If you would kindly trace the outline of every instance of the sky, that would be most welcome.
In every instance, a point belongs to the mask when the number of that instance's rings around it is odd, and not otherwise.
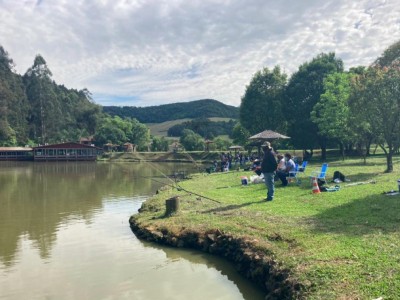
[[[290,76],[301,65],[321,53],[333,52],[343,60],[345,69],[361,65],[368,66],[389,46],[400,39],[400,0],[164,0],[0,0],[0,44],[14,61],[16,72],[22,75],[32,66],[35,56],[39,54],[45,59],[56,83],[80,90],[86,88],[91,92],[94,102],[101,105],[134,106],[149,106],[203,99],[214,99],[229,105],[238,106],[247,86],[255,73],[266,67],[271,69],[277,65]]]

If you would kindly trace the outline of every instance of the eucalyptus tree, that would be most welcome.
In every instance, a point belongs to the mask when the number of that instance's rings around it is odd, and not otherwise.
[[[0,144],[7,145],[14,145],[20,143],[27,143],[28,139],[27,137],[28,127],[26,117],[26,113],[28,109],[28,105],[21,77],[13,72],[14,64],[12,60],[2,46],[0,46],[0,132],[1,130]]]
[[[56,95],[54,91],[54,86],[51,78],[52,74],[45,61],[41,55],[37,55],[34,60],[33,66],[27,70],[24,76],[24,80],[26,87],[27,96],[31,104],[31,110],[29,118],[32,125],[31,132],[33,138],[39,140],[43,143],[51,141],[54,141],[54,134],[62,127],[60,122],[62,119],[62,110],[59,106],[56,100]]]
[[[240,111],[240,122],[245,129],[252,135],[267,129],[285,132],[286,128],[286,124],[284,112],[284,92],[287,81],[287,75],[281,71],[280,67],[276,66],[271,70],[265,68],[255,73],[250,83],[247,87],[244,95],[241,100]]]
[[[318,144],[322,151],[322,159],[326,159],[327,136],[319,133],[317,124],[312,121],[310,115],[313,110],[315,105],[320,102],[321,96],[324,92],[324,80],[328,74],[343,72],[343,63],[341,59],[336,58],[334,53],[321,53],[310,61],[303,64],[299,67],[298,71],[293,74],[290,79],[286,90],[287,102],[285,108],[285,115],[289,124],[288,133],[292,142],[296,148],[313,150]]]

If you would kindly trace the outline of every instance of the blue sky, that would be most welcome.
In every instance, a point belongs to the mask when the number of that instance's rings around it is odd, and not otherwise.
[[[344,61],[345,68],[372,63],[386,48],[400,39],[400,0],[289,0],[109,0],[0,0],[0,43],[14,61],[16,71],[22,75],[32,65],[35,55],[40,54],[45,58],[56,82],[70,88],[81,89],[86,88],[92,93],[95,102],[102,105],[146,106],[210,98],[238,107],[241,98],[254,73],[264,67],[272,68],[277,65],[290,75],[302,64],[322,52],[333,52]]]

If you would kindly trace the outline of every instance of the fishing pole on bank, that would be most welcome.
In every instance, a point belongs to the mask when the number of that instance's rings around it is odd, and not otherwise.
[[[158,168],[151,163],[149,162],[145,162],[149,165],[154,169],[163,175],[164,178],[166,178],[174,184],[170,184],[162,182],[157,180],[152,177],[146,176],[141,176],[142,178],[146,178],[154,181],[160,183],[164,184],[177,189],[179,191],[183,191],[197,196],[220,204],[222,203],[219,201],[205,196],[183,188],[177,183],[176,179],[175,177],[175,181],[173,180],[169,177],[163,172]]]

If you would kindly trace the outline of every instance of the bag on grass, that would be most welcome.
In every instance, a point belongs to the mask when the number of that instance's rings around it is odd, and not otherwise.
[[[341,182],[345,182],[346,179],[344,174],[338,171],[335,171],[333,177],[333,181],[337,182],[335,181],[340,180]]]

